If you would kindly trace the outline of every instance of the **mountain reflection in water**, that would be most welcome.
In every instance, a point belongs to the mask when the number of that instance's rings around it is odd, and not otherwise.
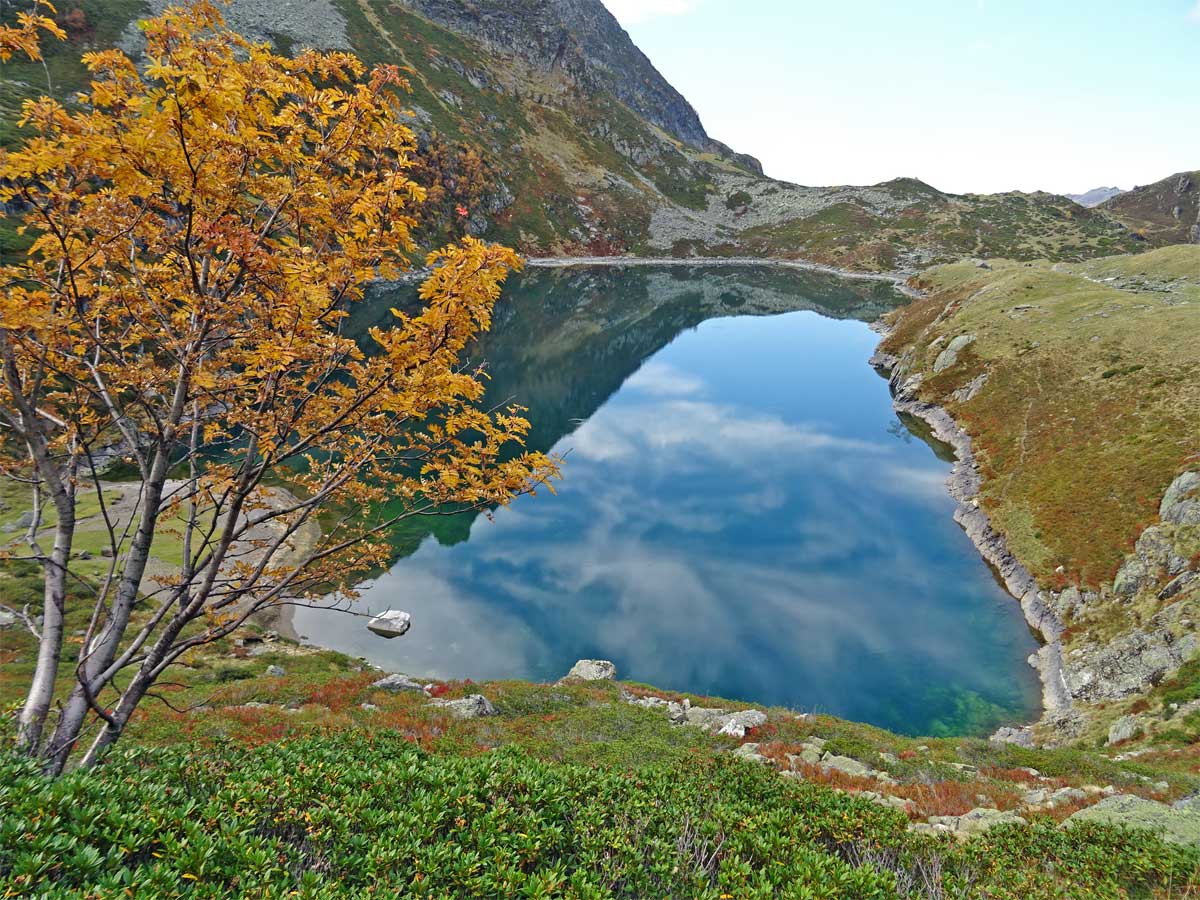
[[[597,268],[533,271],[510,283],[492,330],[470,355],[489,364],[489,397],[529,406],[530,447],[569,454],[557,497],[542,491],[486,518],[466,515],[407,530],[396,537],[399,561],[366,589],[357,610],[406,609],[415,621],[409,635],[390,643],[371,636],[360,619],[328,610],[296,609],[295,630],[326,646],[366,657],[383,668],[439,677],[555,679],[580,657],[612,658],[624,678],[697,693],[826,712],[910,733],[974,733],[1036,713],[1039,687],[1024,658],[1036,647],[1013,600],[1005,594],[952,518],[953,504],[943,485],[949,464],[897,423],[885,382],[865,364],[878,338],[865,325],[902,299],[889,284],[775,268]],[[412,286],[378,287],[352,326],[386,323],[390,307],[409,302]]]

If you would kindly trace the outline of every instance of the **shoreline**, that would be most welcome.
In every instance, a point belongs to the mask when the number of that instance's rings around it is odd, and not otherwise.
[[[1066,683],[1061,637],[1065,627],[1049,606],[1034,576],[1009,550],[1003,536],[996,531],[978,501],[981,479],[976,466],[970,436],[943,407],[917,400],[900,381],[899,359],[878,349],[868,362],[888,379],[895,411],[916,417],[927,424],[936,438],[954,448],[956,458],[946,483],[951,497],[958,503],[953,517],[970,539],[982,558],[995,569],[1008,593],[1018,602],[1026,622],[1043,643],[1027,660],[1038,674],[1042,690],[1042,714],[1038,720],[1021,726],[1000,728],[991,739],[1033,746],[1033,728],[1071,715],[1074,709],[1071,695]]]
[[[992,528],[989,517],[978,505],[980,482],[970,437],[944,408],[915,399],[899,381],[899,359],[877,349],[867,362],[888,380],[894,411],[914,416],[927,424],[935,437],[955,450],[955,460],[946,482],[948,492],[957,503],[954,516],[984,561],[994,569],[1008,594],[1018,602],[1025,622],[1042,644],[1027,660],[1040,679],[1043,711],[1038,719],[1023,725],[1001,727],[991,738],[1032,746],[1034,727],[1073,714],[1073,702],[1065,680],[1061,636],[1065,628],[1048,604],[1032,573],[1008,550],[1004,537]],[[889,282],[906,297],[919,298],[923,293],[907,284],[908,272],[876,273],[853,272],[802,260],[744,257],[682,257],[585,256],[577,257],[530,257],[523,259],[528,268],[556,269],[594,267],[671,267],[680,266],[710,268],[727,266],[768,267],[820,273],[855,280]],[[292,605],[277,611],[275,627],[284,637],[314,646],[321,644],[302,640],[295,630]],[[883,339],[889,331],[881,318],[870,326]],[[415,280],[415,271],[406,277]]]
[[[582,256],[578,257],[527,257],[524,264],[531,268],[613,267],[673,267],[677,266],[700,267],[764,267],[790,269],[831,275],[852,280],[863,280],[889,282],[902,294],[915,298],[920,294],[907,285],[907,280],[913,273],[901,271],[877,273],[857,272],[808,261],[763,257],[661,257],[621,256]]]

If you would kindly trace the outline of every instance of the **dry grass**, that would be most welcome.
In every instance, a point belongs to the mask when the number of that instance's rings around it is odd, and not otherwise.
[[[1156,520],[1160,498],[1173,477],[1200,458],[1200,360],[1194,337],[1200,333],[1200,286],[1182,273],[1200,273],[1200,247],[1173,247],[1136,256],[1059,267],[998,262],[988,271],[965,263],[934,269],[921,278],[930,296],[898,312],[886,349],[895,354],[910,349],[927,378],[921,390],[924,398],[948,407],[972,436],[985,480],[981,501],[1016,553],[1044,583],[1096,585],[1110,580],[1143,528]],[[954,365],[933,376],[932,367],[944,340],[969,333],[977,338]],[[989,379],[970,402],[956,403],[951,393],[985,371]]]

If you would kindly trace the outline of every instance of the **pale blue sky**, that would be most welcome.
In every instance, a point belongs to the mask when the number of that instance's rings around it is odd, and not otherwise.
[[[962,192],[1042,189],[1066,193],[1112,184],[1126,188],[1200,166],[1200,0],[910,0],[906,3],[861,0],[604,0],[663,74],[694,104],[711,135],[761,159],[769,175],[805,184],[861,184],[914,175],[944,190]]]

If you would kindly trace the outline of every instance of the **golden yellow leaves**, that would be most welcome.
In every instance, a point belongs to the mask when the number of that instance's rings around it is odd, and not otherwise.
[[[56,9],[48,0],[37,0],[34,5],[34,11],[17,13],[17,26],[0,26],[0,62],[6,62],[17,54],[24,55],[35,61],[42,60],[42,55],[39,44],[40,32],[45,32],[60,40],[66,39],[67,35],[53,19]]]
[[[505,277],[522,263],[514,252],[470,237],[427,256],[433,272],[420,288],[421,310],[369,331],[374,343],[361,346],[346,335],[346,318],[371,277],[392,277],[407,266],[417,210],[427,191],[410,176],[417,145],[394,94],[406,84],[395,66],[371,70],[349,54],[308,51],[288,60],[224,30],[213,4],[197,3],[145,23],[150,65],[141,72],[117,49],[86,56],[93,77],[85,109],[67,109],[47,99],[26,106],[25,118],[34,135],[23,147],[0,157],[0,200],[18,200],[40,233],[25,259],[0,267],[0,332],[21,383],[46,377],[38,408],[64,425],[52,438],[62,456],[112,444],[121,433],[174,442],[173,459],[198,430],[200,446],[190,459],[197,474],[189,501],[202,521],[195,541],[216,533],[235,496],[245,501],[240,515],[269,517],[274,529],[240,538],[239,548],[265,553],[276,536],[291,548],[303,545],[285,532],[319,509],[324,529],[293,591],[346,590],[363,572],[387,562],[388,545],[380,533],[398,519],[448,506],[501,504],[557,475],[556,461],[519,450],[530,427],[518,409],[485,410],[482,373],[462,368],[461,352],[488,325]],[[245,560],[221,569],[238,582],[220,589],[241,596],[287,576],[281,564],[259,568]],[[254,492],[260,483],[286,483],[299,509],[275,509]],[[175,503],[168,528],[187,528],[186,510]],[[0,465],[23,450],[15,443],[0,446]]]

